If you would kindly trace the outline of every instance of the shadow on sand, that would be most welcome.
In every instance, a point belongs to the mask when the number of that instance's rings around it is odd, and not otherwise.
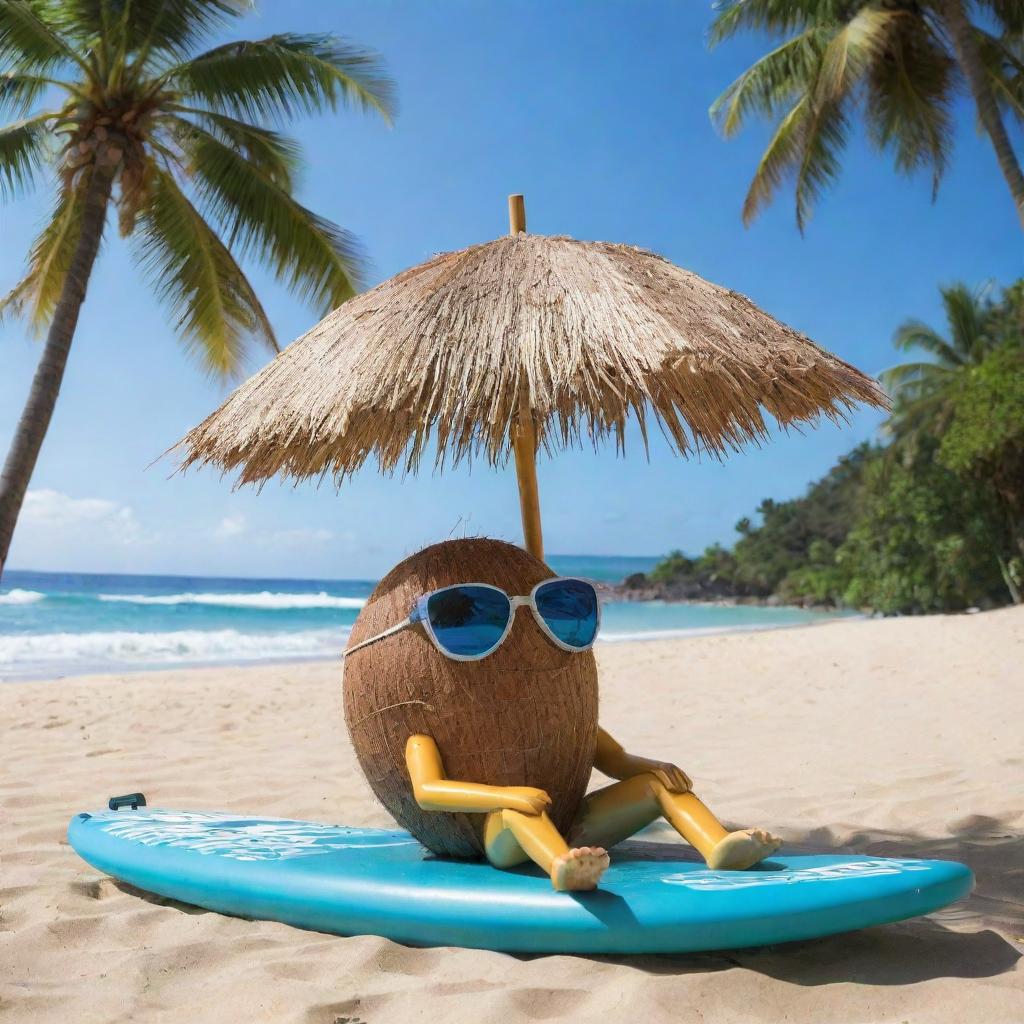
[[[916,834],[864,830],[840,840],[827,828],[816,829],[784,844],[787,853],[847,853],[906,858],[948,859],[963,862],[974,871],[978,885],[967,899],[929,916],[830,937],[750,949],[695,954],[588,957],[596,961],[617,964],[654,975],[674,975],[723,971],[739,967],[797,985],[814,986],[842,983],[880,986],[910,984],[940,978],[988,978],[1011,970],[1022,955],[1017,945],[1024,946],[1024,838],[1003,820],[974,815],[954,824],[950,837],[934,838]],[[155,905],[168,907],[193,916],[212,912],[150,893],[119,881],[114,883],[119,890]],[[600,917],[619,919],[628,908],[619,897],[599,892],[587,895],[588,906]],[[693,851],[677,842],[644,842],[644,858],[697,859]],[[625,843],[616,848],[620,856],[629,857],[636,843]],[[540,959],[544,954],[513,954],[520,960]],[[653,840],[665,833],[648,833]]]
[[[969,898],[929,916],[830,937],[758,948],[700,954],[602,957],[592,958],[658,975],[670,975],[721,971],[740,967],[797,985],[814,986],[842,983],[882,986],[909,984],[940,978],[987,978],[1011,970],[1023,954],[1008,935],[1024,946],[1024,838],[1003,820],[974,815],[954,824],[950,837],[934,838],[911,833],[860,831],[839,843],[831,830],[822,827],[785,844],[786,853],[851,853],[890,857],[958,860],[974,870],[977,886]],[[666,844],[665,857],[679,857],[678,845]]]
[[[113,886],[124,894],[134,897],[152,905],[169,908],[190,916],[198,916],[217,913],[208,909],[187,903],[138,888],[130,884],[117,879],[112,879]]]

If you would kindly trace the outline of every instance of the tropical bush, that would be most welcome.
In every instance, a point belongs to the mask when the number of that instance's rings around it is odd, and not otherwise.
[[[1024,281],[994,296],[990,289],[971,290],[960,284],[941,289],[948,328],[946,334],[920,322],[902,324],[895,337],[897,349],[923,352],[925,358],[893,368],[883,376],[894,396],[893,415],[885,426],[886,446],[860,445],[798,498],[782,502],[766,499],[758,508],[756,522],[745,518],[735,526],[739,536],[731,549],[716,544],[694,559],[675,551],[649,575],[649,582],[671,596],[773,597],[789,603],[854,606],[886,613],[924,613],[1021,602],[1024,591]]]

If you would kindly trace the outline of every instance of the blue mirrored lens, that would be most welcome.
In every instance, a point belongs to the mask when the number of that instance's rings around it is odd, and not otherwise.
[[[469,585],[460,585],[439,591],[431,595],[427,602],[427,616],[438,643],[449,654],[465,657],[479,657],[491,651],[500,640],[509,622],[511,607],[508,597],[501,592],[485,587]]]
[[[571,580],[554,580],[539,587],[534,595],[538,612],[551,631],[563,644],[578,649],[585,649],[594,642],[598,623],[598,601],[596,591],[592,585],[583,581]]]

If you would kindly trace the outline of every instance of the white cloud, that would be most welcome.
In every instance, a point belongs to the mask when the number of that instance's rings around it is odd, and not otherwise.
[[[236,537],[246,532],[247,526],[245,515],[225,516],[214,532],[215,537],[219,539],[228,539]]]
[[[114,502],[103,499],[87,498],[75,498],[51,489],[28,490],[25,498],[21,514],[22,522],[37,522],[61,526],[104,519],[116,514],[120,507]]]
[[[237,514],[223,517],[212,533],[217,540],[234,540],[244,536],[247,543],[268,547],[295,549],[323,544],[336,538],[335,532],[324,528],[297,528],[281,529],[251,528],[245,515]]]
[[[69,532],[85,532],[91,535],[100,534],[117,543],[128,545],[152,542],[156,536],[143,528],[131,507],[102,498],[76,498],[52,489],[36,489],[27,491],[20,518],[20,526],[64,533]]]

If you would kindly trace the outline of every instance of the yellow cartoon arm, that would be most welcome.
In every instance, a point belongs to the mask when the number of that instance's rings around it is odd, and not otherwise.
[[[450,780],[446,778],[439,750],[431,737],[421,734],[411,736],[407,742],[405,756],[415,798],[420,807],[429,811],[480,813],[508,809],[531,815],[540,815],[550,806],[551,798],[545,791],[529,787],[502,787]]]
[[[613,779],[622,780],[646,773],[652,773],[671,793],[688,793],[692,787],[692,782],[685,772],[672,763],[647,758],[627,753],[622,746],[603,729],[599,728],[594,766],[600,771]]]

